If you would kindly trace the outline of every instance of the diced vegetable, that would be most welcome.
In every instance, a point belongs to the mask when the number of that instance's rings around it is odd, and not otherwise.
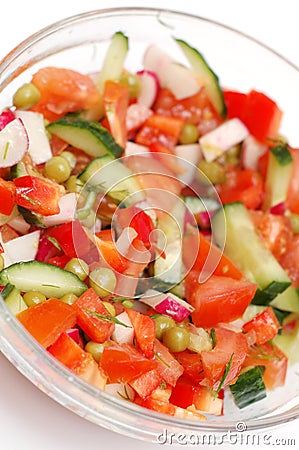
[[[266,388],[262,378],[264,367],[262,366],[256,366],[250,369],[239,375],[236,383],[231,385],[230,389],[239,408],[243,408],[249,405],[266,397]]]

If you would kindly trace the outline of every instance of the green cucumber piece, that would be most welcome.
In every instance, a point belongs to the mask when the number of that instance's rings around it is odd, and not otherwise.
[[[265,184],[265,198],[262,209],[267,210],[276,205],[285,201],[287,196],[288,189],[292,175],[293,161],[290,151],[287,145],[280,144],[270,149],[268,166]]]
[[[123,148],[118,145],[111,134],[102,126],[98,122],[85,120],[75,117],[71,117],[65,116],[57,121],[50,123],[47,127],[48,131],[62,139],[73,146],[80,149],[92,157],[98,157],[107,154],[116,158],[122,154]]]
[[[177,44],[178,44],[189,62],[192,68],[199,77],[205,79],[206,83],[205,87],[207,91],[209,97],[216,110],[222,118],[226,117],[227,110],[226,105],[224,99],[223,92],[220,86],[218,77],[209,65],[203,55],[196,49],[192,47],[187,43],[180,39],[176,39]]]
[[[290,286],[291,282],[280,282],[272,281],[268,286],[263,289],[257,289],[255,296],[252,302],[255,305],[269,305],[279,294],[283,292]]]
[[[11,176],[13,179],[19,177],[28,175],[28,173],[26,169],[26,165],[21,161],[18,162],[18,163],[14,165],[11,169]]]
[[[18,289],[22,291],[38,291],[45,295],[47,298],[52,297],[60,298],[66,294],[72,293],[79,297],[87,288],[87,285],[80,280],[78,276],[59,267],[49,264],[34,260],[35,261],[22,262],[13,264],[4,269],[0,273],[0,284],[5,286],[8,284],[14,285]]]
[[[6,305],[14,315],[16,315],[26,309],[27,309],[27,306],[22,297],[21,292],[21,291],[13,286],[14,285],[7,284],[2,291],[1,295]]]
[[[235,384],[230,386],[230,390],[234,398],[236,405],[241,409],[266,397],[267,396],[266,389],[263,379],[263,374],[265,369],[264,366],[256,366],[240,374]]]
[[[46,226],[43,220],[43,216],[39,214],[35,213],[34,213],[26,208],[19,206],[18,205],[18,209],[20,213],[28,224],[37,226],[42,228],[46,228]]]
[[[79,176],[80,180],[90,186],[98,188],[101,192],[106,193],[114,200],[119,203],[123,201],[126,206],[144,200],[145,196],[141,186],[137,180],[136,176],[132,174],[131,170],[124,165],[121,161],[114,159],[110,155],[106,155],[92,160]]]

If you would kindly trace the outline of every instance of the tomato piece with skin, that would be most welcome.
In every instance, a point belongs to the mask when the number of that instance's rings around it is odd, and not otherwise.
[[[146,357],[150,359],[154,357],[155,344],[156,334],[156,329],[154,320],[150,317],[127,307],[126,311],[133,326],[134,330],[135,337],[139,348],[144,355]]]
[[[204,376],[203,367],[201,359],[201,355],[197,353],[192,353],[187,350],[173,354],[183,367],[184,369],[183,377],[191,381],[192,383],[197,384],[203,380]]]
[[[224,90],[223,93],[224,99],[227,109],[227,119],[238,118],[242,120],[244,115],[246,106],[247,94],[241,92],[229,90]]]
[[[216,346],[210,351],[205,351],[201,352],[204,373],[205,372],[207,384],[210,387],[215,387],[217,390],[219,382],[224,374],[226,367],[230,364],[229,370],[224,380],[223,381],[222,388],[233,382],[239,374],[246,357],[248,349],[247,339],[243,333],[234,331],[216,326],[215,331]]]
[[[51,229],[50,236],[56,239],[66,256],[70,258],[79,258],[83,256],[88,253],[90,249],[91,243],[79,220],[74,220],[69,222],[59,225]]]
[[[17,205],[25,208],[35,213],[46,216],[58,214],[60,210],[59,206],[60,194],[59,186],[45,179],[38,177],[26,175],[21,177],[15,178],[13,181],[16,188],[16,194],[15,201]]]
[[[178,380],[175,386],[173,387],[169,401],[176,406],[183,408],[187,408],[194,404],[194,399],[196,387],[190,380],[186,379],[182,375]]]
[[[244,362],[244,367],[256,366],[264,366],[265,370],[263,376],[263,380],[267,389],[272,390],[279,386],[283,386],[285,383],[288,361],[288,359],[284,353],[280,349],[277,345],[272,342],[267,342],[259,346],[253,346],[249,348],[248,354]]]
[[[107,80],[104,87],[103,100],[106,116],[109,124],[109,128],[112,135],[116,141],[121,147],[125,148],[127,140],[126,115],[129,103],[129,88],[119,83],[112,80]]]
[[[57,256],[50,257],[47,262],[48,263],[57,266],[61,268],[64,268],[69,261],[71,259],[66,255],[55,255]]]
[[[286,202],[286,206],[289,210],[295,214],[299,214],[299,149],[290,149],[293,160],[293,166],[290,183],[287,195]]]
[[[47,348],[53,344],[63,332],[66,332],[69,328],[73,328],[76,323],[76,312],[74,308],[58,299],[54,298],[50,298],[39,304],[30,307],[18,314],[17,317],[22,324],[43,347]]]
[[[274,338],[277,334],[280,328],[280,325],[278,321],[272,308],[268,306],[266,309],[244,324],[242,328],[245,333],[254,331],[255,337],[255,345],[261,345]]]
[[[295,235],[292,239],[289,240],[287,244],[285,253],[281,256],[279,261],[281,265],[287,272],[292,282],[293,286],[299,288],[299,235]]]
[[[157,369],[153,369],[140,375],[129,382],[130,385],[141,398],[144,399],[151,395],[153,391],[159,387],[163,380],[160,374]]]
[[[37,71],[33,76],[31,82],[39,91],[41,96],[39,102],[30,109],[30,110],[42,113],[47,120],[54,121],[60,118],[69,112],[74,112],[89,109],[97,105],[100,99],[98,91],[95,84],[89,76],[70,69],[54,67],[45,67]]]
[[[87,352],[82,349],[65,331],[58,338],[48,349],[49,353],[50,353],[63,364],[71,370],[75,370],[87,360],[88,356]]]
[[[178,379],[184,372],[184,368],[162,343],[156,339],[155,342],[155,360],[158,364],[157,370],[165,381],[171,386],[175,386]]]
[[[126,208],[118,208],[115,214],[116,219],[122,230],[123,228],[129,227],[134,229],[137,233],[140,240],[148,247],[150,247],[151,241],[150,243],[151,234],[154,230],[155,226],[151,217],[145,212],[140,208],[139,208],[134,205]]]
[[[256,228],[265,242],[267,246],[276,258],[279,260],[285,253],[289,243],[293,236],[293,233],[290,218],[285,215],[276,215],[261,211],[255,211],[250,211],[251,217]]]
[[[220,198],[223,204],[242,201],[248,209],[256,209],[261,205],[264,194],[264,183],[259,173],[249,168],[244,169],[232,168],[228,171],[225,183],[217,185],[217,190]]]
[[[2,240],[4,243],[16,238],[20,236],[19,235],[12,227],[7,224],[3,224],[5,225],[0,226],[0,232]]]
[[[76,311],[77,317],[77,324],[92,340],[98,343],[104,343],[110,338],[116,325],[108,319],[109,314],[105,306],[100,298],[92,288],[89,288],[79,297],[73,305],[74,311]],[[106,315],[107,319],[104,319]]]
[[[140,376],[154,369],[157,369],[157,362],[153,360],[149,360],[146,358],[132,346],[128,344],[122,344],[122,345],[112,342],[107,346],[105,347],[99,363],[100,366],[108,376],[111,383],[119,382],[128,383]]]
[[[186,278],[186,299],[195,309],[191,314],[193,322],[196,327],[212,327],[218,324],[232,321],[241,317],[253,298],[257,289],[257,285],[245,279],[237,280],[228,277],[213,275],[203,283],[198,283],[199,273],[196,271],[191,271]]]
[[[179,140],[179,137],[183,128],[185,121],[181,119],[169,116],[166,116],[158,114],[151,114],[146,120],[142,126],[136,134],[135,138],[135,142],[138,144],[148,146],[156,142],[162,144],[169,149],[173,149],[177,144]]]
[[[0,213],[9,216],[12,212],[13,209],[15,205],[15,201],[16,191],[15,184],[11,181],[7,181],[1,178],[0,179]]]

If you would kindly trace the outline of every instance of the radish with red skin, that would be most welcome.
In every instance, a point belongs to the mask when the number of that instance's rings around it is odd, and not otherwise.
[[[250,133],[244,140],[241,147],[241,159],[240,163],[243,168],[250,168],[254,170],[258,170],[258,162],[260,157],[264,155],[267,150],[267,147],[258,141]]]
[[[143,70],[136,73],[140,79],[141,86],[139,94],[137,98],[137,103],[146,107],[151,108],[155,101],[157,97],[160,86],[158,77],[155,73],[149,70]]]
[[[0,132],[0,168],[4,168],[13,166],[21,160],[27,151],[29,147],[29,141],[27,132],[22,120],[17,118],[9,122]]]
[[[155,290],[151,289],[147,291],[140,297],[140,301],[152,307],[156,311],[161,314],[167,315],[174,319],[177,322],[182,322],[185,318],[189,316],[194,309],[190,304],[175,295],[171,293],[165,294]]]

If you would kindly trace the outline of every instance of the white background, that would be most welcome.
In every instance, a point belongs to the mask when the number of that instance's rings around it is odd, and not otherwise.
[[[50,0],[46,1],[30,0],[7,0],[1,4],[0,23],[0,58],[29,35],[59,19],[85,11],[118,6],[138,6],[161,7],[195,14],[221,22],[246,33],[265,43],[294,63],[299,67],[299,31],[297,10],[298,0],[196,0],[196,2],[171,0],[125,1],[99,1],[94,0],[76,1]],[[108,448],[112,450],[122,448],[134,450],[157,449],[159,445],[133,440],[103,429],[88,422],[69,412],[42,393],[29,382],[0,354],[0,450],[98,450]],[[299,422],[297,421],[271,432],[274,438],[296,438],[297,449],[299,444]],[[279,445],[283,448],[296,448],[293,446]],[[236,445],[229,448],[239,448],[245,445]],[[266,444],[263,448],[270,448]]]

